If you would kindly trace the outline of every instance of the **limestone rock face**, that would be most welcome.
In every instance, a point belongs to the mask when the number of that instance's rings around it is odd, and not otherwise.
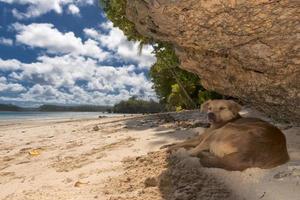
[[[126,14],[129,20],[134,22],[139,33],[157,40],[173,43],[181,62],[181,67],[187,70],[198,74],[201,79],[203,86],[207,89],[216,91],[222,94],[236,97],[243,101],[251,104],[255,107],[276,119],[291,122],[295,124],[300,124],[300,0],[294,0],[175,0],[127,0]]]

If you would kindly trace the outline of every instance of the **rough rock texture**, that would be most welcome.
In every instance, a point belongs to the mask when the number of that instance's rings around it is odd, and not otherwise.
[[[175,45],[177,54],[181,61],[181,67],[199,75],[205,88],[227,95],[237,97],[243,101],[251,104],[276,119],[291,122],[295,124],[300,124],[300,0],[248,0],[128,0],[126,11],[128,19],[135,23],[138,31],[142,34],[153,38],[157,40],[170,42]]]

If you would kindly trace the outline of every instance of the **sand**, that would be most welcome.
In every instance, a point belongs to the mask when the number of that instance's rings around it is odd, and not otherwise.
[[[189,157],[183,148],[171,155],[160,149],[161,145],[183,140],[201,133],[206,125],[204,116],[197,112],[185,112],[185,113],[151,116],[140,116],[113,117],[97,119],[37,121],[7,122],[0,123],[0,200],[46,200],[50,199],[79,200],[99,199],[104,200],[161,200],[165,199],[170,200],[242,199],[251,200],[300,200],[300,128],[282,124],[277,124],[284,132],[287,138],[291,161],[285,165],[269,170],[255,169],[249,169],[243,172],[231,172],[220,169],[202,168],[197,158]],[[263,117],[260,113],[250,112],[244,109],[243,114]]]

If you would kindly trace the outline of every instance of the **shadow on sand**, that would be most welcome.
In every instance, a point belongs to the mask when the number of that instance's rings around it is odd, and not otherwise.
[[[109,199],[114,200],[129,200],[145,200],[149,199],[158,200],[237,200],[239,199],[223,182],[200,165],[199,159],[194,157],[190,157],[185,150],[182,149],[170,155],[163,150],[149,153],[143,156],[128,159],[123,161],[123,165],[125,172],[122,176],[117,179],[113,179],[108,185],[112,188],[118,188],[113,192],[120,195],[114,195]],[[158,132],[157,135],[162,137],[166,140],[171,139],[184,139],[188,137],[197,134],[190,131],[191,129],[207,127],[204,115],[198,111],[190,111],[183,113],[170,113],[144,116],[138,120],[136,118],[125,122],[127,129],[141,130],[154,129]],[[155,141],[156,145],[160,143],[166,143],[166,141]]]

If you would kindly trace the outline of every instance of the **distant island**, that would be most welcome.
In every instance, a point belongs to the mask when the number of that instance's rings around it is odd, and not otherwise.
[[[21,107],[16,105],[10,104],[0,104],[0,111],[4,111],[25,112],[31,111],[40,112],[98,112],[121,113],[132,113],[130,114],[139,113],[156,113],[165,111],[165,106],[152,100],[147,101],[139,99],[135,97],[132,97],[127,100],[124,100],[118,103],[113,106],[93,105],[59,105],[45,104],[35,108]]]
[[[110,112],[115,113],[126,113],[130,114],[141,113],[157,113],[166,111],[165,105],[159,103],[151,99],[149,101],[143,100],[133,96],[127,100],[124,100],[114,105],[110,111]]]
[[[20,107],[15,105],[9,104],[0,104],[0,111],[21,111],[24,109]]]
[[[74,106],[64,105],[51,105],[45,104],[47,105],[42,105],[36,108],[26,108],[18,106],[11,104],[0,104],[0,111],[7,111],[24,112],[28,111],[51,112],[108,112],[111,108],[111,106],[106,106],[86,105],[78,105]]]
[[[43,105],[38,108],[38,111],[45,112],[108,112],[111,107],[112,106],[105,106],[87,105],[70,106],[52,105]]]

